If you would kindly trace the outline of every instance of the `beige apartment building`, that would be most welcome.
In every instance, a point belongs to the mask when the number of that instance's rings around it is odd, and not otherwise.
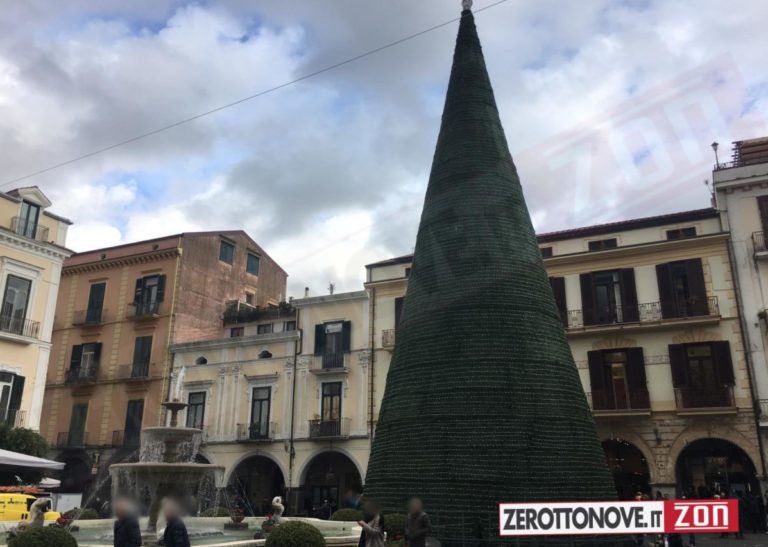
[[[181,233],[156,239],[75,254],[64,263],[53,332],[51,365],[48,369],[41,431],[56,449],[53,457],[68,464],[61,476],[63,492],[84,492],[94,506],[99,498],[108,498],[108,465],[134,457],[142,427],[162,424],[166,418],[160,404],[168,395],[171,367],[170,346],[219,334],[224,313],[240,301],[243,307],[276,306],[285,298],[287,274],[243,231]]]
[[[361,491],[370,447],[370,411],[368,294],[364,291],[294,299],[282,307],[241,311],[225,315],[218,337],[173,345],[173,392],[189,405],[185,412],[186,425],[203,429],[205,441],[200,456],[205,461],[225,466],[229,493],[243,501],[248,511],[258,515],[271,510],[269,503],[274,495],[286,495],[291,512],[309,514],[326,499],[338,502],[347,490]]]
[[[713,181],[717,204],[725,230],[729,231],[733,262],[742,309],[743,328],[747,338],[747,356],[753,375],[763,453],[764,458],[768,457],[768,357],[768,247],[768,152],[768,137],[734,142],[731,160],[714,166]]]
[[[717,489],[758,493],[764,470],[757,431],[751,386],[751,372],[746,359],[728,247],[728,234],[722,230],[718,210],[705,209],[539,235],[539,242],[566,331],[620,496],[628,499],[637,491],[709,495]],[[407,285],[411,255],[367,265],[367,282],[374,319],[372,367],[386,371],[396,339],[397,319]],[[383,385],[376,382],[375,393],[380,399]]]
[[[46,372],[49,363],[55,309],[63,262],[72,254],[65,246],[68,227],[72,222],[52,213],[49,209],[52,204],[38,187],[26,187],[0,194],[0,342],[0,421],[15,426],[38,430],[43,406]]]

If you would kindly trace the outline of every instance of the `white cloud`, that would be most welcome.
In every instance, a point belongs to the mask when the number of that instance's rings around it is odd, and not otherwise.
[[[40,185],[55,201],[53,210],[74,219],[69,245],[79,250],[193,229],[246,229],[291,273],[291,293],[300,294],[306,283],[318,291],[334,280],[338,290],[359,290],[366,262],[411,251],[437,134],[456,30],[453,24],[399,46],[195,122],[20,183]],[[165,1],[76,0],[52,7],[48,1],[13,3],[0,13],[0,183],[260,91],[458,15],[459,2],[338,0],[330,10],[325,3],[298,1],[204,3]],[[699,175],[676,189],[675,200],[655,197],[667,185],[680,184],[681,174],[646,186],[627,183],[626,166],[604,161],[604,138],[572,153],[589,164],[584,185],[570,162],[557,172],[536,164],[545,151],[566,146],[575,138],[568,130],[579,124],[601,122],[604,135],[622,124],[612,105],[643,109],[643,93],[725,54],[735,69],[720,86],[727,127],[739,139],[765,132],[767,82],[764,72],[768,38],[762,28],[768,5],[756,0],[727,11],[716,0],[671,2],[547,1],[508,2],[476,16],[502,119],[538,229],[545,230],[586,222],[707,206]],[[711,123],[699,120],[679,143],[694,151],[718,137]],[[747,96],[754,107],[744,115],[737,110]],[[642,138],[631,137],[633,153],[643,147]]]

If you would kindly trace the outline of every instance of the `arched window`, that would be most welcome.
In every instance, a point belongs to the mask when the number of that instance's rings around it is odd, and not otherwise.
[[[264,359],[272,358],[272,354],[268,351],[267,350],[263,350],[259,355],[259,358]]]
[[[208,363],[208,360],[203,356],[201,356],[196,359],[195,364],[200,365],[204,365]]]

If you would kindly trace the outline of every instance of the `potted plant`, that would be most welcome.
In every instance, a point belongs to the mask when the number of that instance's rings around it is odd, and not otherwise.
[[[232,522],[236,524],[242,523],[245,517],[244,513],[243,512],[239,507],[235,507],[232,511],[231,515],[230,516]]]

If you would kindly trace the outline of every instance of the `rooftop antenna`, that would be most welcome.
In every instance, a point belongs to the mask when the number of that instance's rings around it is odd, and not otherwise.
[[[329,292],[332,296],[334,294],[335,286],[335,284],[331,282],[332,283],[329,283]]]
[[[720,166],[719,161],[718,154],[719,142],[715,141],[711,144],[711,148],[713,149],[716,161],[715,166],[716,169],[719,169]]]

